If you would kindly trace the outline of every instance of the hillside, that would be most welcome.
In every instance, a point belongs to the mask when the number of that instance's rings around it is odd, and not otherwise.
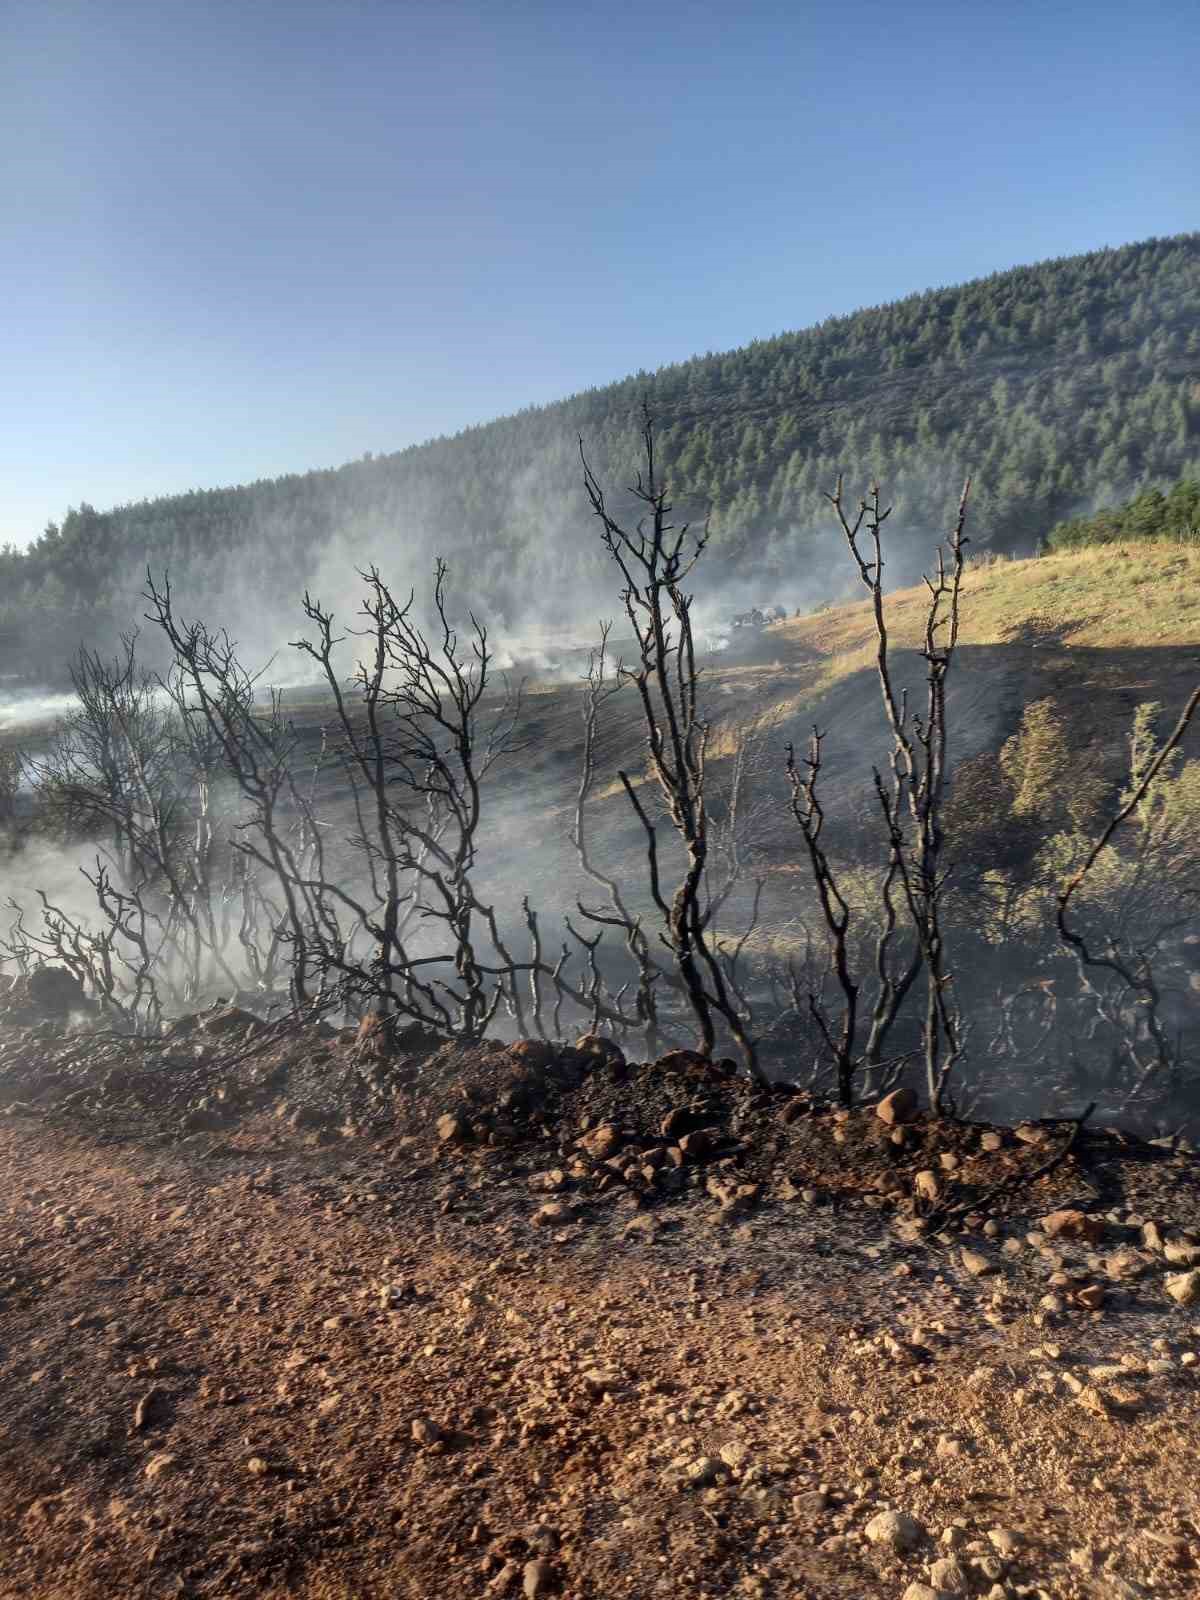
[[[995,753],[1018,730],[1025,707],[1050,696],[1062,708],[1072,754],[1094,752],[1114,779],[1127,765],[1131,715],[1138,704],[1151,700],[1177,712],[1200,676],[1200,549],[1133,542],[1032,558],[971,564],[963,583],[960,649],[949,684],[951,766],[984,751]],[[734,643],[705,661],[706,700],[715,721],[713,748],[718,758],[731,749],[737,731],[755,723],[763,728],[776,770],[758,774],[782,798],[782,750],[788,739],[800,744],[815,723],[826,733],[826,775],[831,808],[849,811],[869,789],[871,766],[886,756],[887,730],[876,686],[874,633],[869,601],[851,601],[775,623]],[[566,836],[582,742],[580,690],[572,685],[538,684],[526,703],[525,729],[530,748],[515,770],[497,774],[502,792],[532,794],[528,818],[505,810],[505,836],[536,839],[537,884],[561,885],[572,864]],[[892,593],[887,600],[890,636],[899,682],[918,685],[926,599],[924,588],[913,587]],[[632,691],[625,690],[604,721],[602,769],[642,768],[643,742]],[[776,870],[788,871],[796,842],[793,828],[772,828]],[[602,803],[615,830],[628,806],[614,783]],[[1200,729],[1186,748],[1200,751]],[[636,849],[637,830],[626,835]]]
[[[418,583],[435,553],[448,555],[471,601],[512,632],[534,616],[591,617],[608,585],[580,486],[578,436],[606,482],[628,483],[636,470],[638,407],[645,396],[658,419],[660,460],[683,509],[712,511],[712,566],[720,566],[732,596],[780,595],[792,608],[829,597],[827,525],[819,494],[845,469],[856,483],[878,474],[894,501],[899,558],[915,577],[933,529],[941,526],[966,470],[976,474],[973,537],[998,552],[1029,552],[1058,520],[1113,502],[1140,486],[1172,483],[1200,459],[1200,235],[1191,234],[1025,267],[666,368],[405,450],[318,472],[99,510],[75,507],[26,552],[0,551],[0,672],[56,678],[72,640],[106,641],[141,615],[137,594],[147,565],[169,570],[187,608],[271,645],[288,635],[274,624],[307,584],[336,603],[354,567],[371,560]]]

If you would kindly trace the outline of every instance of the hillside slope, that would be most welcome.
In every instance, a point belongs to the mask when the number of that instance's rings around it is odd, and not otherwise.
[[[170,569],[182,603],[243,635],[271,636],[270,619],[295,601],[306,584],[336,601],[354,567],[376,559],[389,574],[419,583],[435,552],[449,556],[465,598],[511,626],[546,610],[579,617],[608,583],[580,483],[579,436],[604,482],[627,485],[637,470],[639,404],[647,398],[657,418],[659,459],[683,508],[712,511],[713,557],[731,587],[770,585],[792,606],[830,597],[823,569],[828,523],[819,495],[844,468],[857,482],[877,474],[894,500],[898,554],[915,577],[932,528],[940,527],[967,469],[976,475],[973,533],[978,543],[1009,552],[1032,550],[1056,520],[1120,498],[1137,485],[1172,482],[1200,458],[1200,235],[1187,235],[1031,266],[925,294],[596,389],[413,448],[325,471],[144,502],[105,512],[76,507],[26,553],[0,551],[0,672],[56,675],[74,637],[103,641],[141,615],[137,596],[147,565]]]
[[[1114,782],[1128,767],[1128,735],[1136,706],[1157,701],[1174,716],[1200,677],[1200,550],[1150,542],[969,566],[963,586],[960,649],[947,685],[951,767],[982,752],[997,752],[1018,729],[1026,706],[1051,698],[1065,720],[1073,754],[1090,754]],[[773,872],[788,872],[799,851],[795,828],[785,813],[782,765],[786,742],[803,743],[814,724],[825,733],[825,794],[833,812],[856,810],[869,792],[872,765],[887,759],[888,734],[876,684],[874,631],[869,603],[855,601],[773,624],[757,633],[736,634],[728,651],[707,657],[704,671],[717,765],[732,749],[739,731],[758,725],[763,753],[754,781],[775,799],[763,819]],[[529,749],[496,779],[504,813],[505,862],[528,853],[530,890],[536,900],[554,899],[573,877],[574,862],[567,839],[582,748],[582,690],[576,686],[538,685],[527,700],[523,732]],[[923,587],[895,591],[886,601],[897,682],[915,691],[922,681],[921,643],[927,597]],[[620,766],[641,772],[645,753],[633,693],[625,690],[604,716],[598,766],[611,780]],[[618,785],[610,780],[598,797],[602,836],[619,845],[622,870],[639,874],[640,837]],[[1184,751],[1200,752],[1200,730],[1192,730]]]

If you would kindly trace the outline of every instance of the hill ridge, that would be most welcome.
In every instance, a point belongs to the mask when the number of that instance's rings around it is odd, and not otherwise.
[[[53,670],[63,636],[108,641],[140,614],[137,598],[146,567],[167,568],[194,608],[239,629],[241,596],[259,590],[246,621],[261,625],[261,594],[288,599],[366,560],[410,569],[416,582],[437,553],[455,562],[469,602],[508,621],[540,604],[577,613],[610,589],[580,484],[578,436],[602,479],[611,486],[631,482],[637,468],[637,411],[646,397],[657,417],[659,457],[684,511],[711,515],[713,558],[728,579],[784,591],[790,606],[826,596],[820,575],[828,528],[820,493],[843,468],[859,481],[878,475],[896,505],[897,550],[919,564],[969,468],[977,481],[972,532],[976,542],[1006,553],[1033,551],[1055,522],[1198,470],[1200,444],[1200,234],[1185,234],[1012,268],[961,285],[939,288],[595,387],[385,454],[232,487],[200,489],[100,511],[82,504],[26,551],[0,550],[0,670]]]

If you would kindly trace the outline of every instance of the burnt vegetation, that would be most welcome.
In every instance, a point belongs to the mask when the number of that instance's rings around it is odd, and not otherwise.
[[[828,809],[823,727],[797,748],[783,728],[716,722],[693,624],[692,584],[708,553],[710,525],[677,521],[647,412],[639,473],[618,506],[581,447],[583,483],[631,639],[620,653],[605,622],[578,691],[582,753],[573,799],[560,820],[584,890],[535,905],[508,855],[512,800],[530,751],[524,686],[499,671],[486,620],[457,610],[448,564],[437,561],[428,591],[396,591],[374,566],[363,571],[360,613],[346,623],[306,592],[294,650],[323,686],[321,717],[296,718],[225,633],[185,616],[166,576],[147,575],[145,617],[167,670],[144,667],[135,634],[111,657],[84,648],[71,669],[77,704],[39,754],[8,759],[4,791],[12,861],[27,878],[34,848],[86,849],[79,894],[12,896],[0,950],[10,1011],[55,973],[75,983],[77,1027],[156,1035],[176,1016],[232,999],[274,1017],[358,1024],[374,1070],[419,1045],[480,1043],[488,1034],[554,1043],[581,1032],[652,1057],[665,1048],[749,1077],[764,1094],[780,1081],[852,1105],[908,1083],[942,1116],[986,1108],[1043,1114],[1098,1100],[1104,1113],[1162,1131],[1193,1116],[1197,1031],[1192,1011],[1200,960],[1200,777],[1181,751],[1200,699],[1199,687],[1163,735],[1157,705],[1137,709],[1123,782],[1069,760],[1052,702],[1032,703],[1004,747],[952,764],[954,730],[947,689],[956,668],[972,505],[969,481],[928,571],[922,644],[901,663],[891,638],[886,579],[890,507],[875,484],[855,503],[839,479],[826,500],[874,619],[874,683],[888,731],[858,812]],[[605,764],[605,730],[632,715],[641,729],[642,764]],[[795,939],[768,938],[764,906],[786,893]]]

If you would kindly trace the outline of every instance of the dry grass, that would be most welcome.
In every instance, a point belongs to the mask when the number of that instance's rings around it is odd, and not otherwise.
[[[1200,551],[1162,542],[1088,548],[1058,555],[971,568],[964,578],[962,643],[982,645],[1012,643],[1031,623],[1069,647],[1113,648],[1191,644],[1200,640]],[[875,647],[870,605],[865,600],[830,609],[780,625],[794,645],[804,645],[826,657],[831,683],[872,662]],[[921,587],[895,592],[887,600],[891,638],[896,647],[916,647],[922,638],[927,596]]]

